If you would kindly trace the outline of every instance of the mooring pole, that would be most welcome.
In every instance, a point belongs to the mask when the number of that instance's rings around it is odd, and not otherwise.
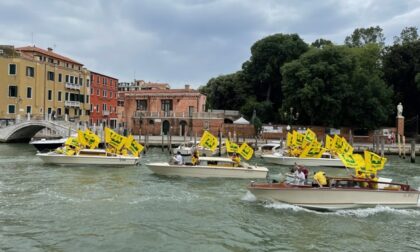
[[[415,163],[415,157],[416,159],[415,154],[415,149],[416,145],[415,144],[415,140],[412,140],[411,143],[411,157],[410,159],[411,163]]]

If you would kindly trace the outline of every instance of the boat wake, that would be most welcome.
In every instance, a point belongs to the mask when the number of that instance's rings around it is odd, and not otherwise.
[[[241,198],[241,200],[246,201],[253,202],[257,200],[255,196],[249,191],[247,191],[245,195]]]

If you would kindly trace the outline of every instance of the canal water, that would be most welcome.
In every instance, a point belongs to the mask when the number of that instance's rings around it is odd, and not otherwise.
[[[346,210],[334,212],[318,212],[279,203],[267,203],[256,201],[246,188],[248,180],[222,179],[170,178],[153,175],[144,165],[129,168],[69,167],[45,165],[35,156],[36,150],[28,144],[0,144],[0,251],[211,251],[416,251],[420,250],[420,209],[399,210],[383,207],[360,210]],[[380,175],[402,182],[407,181],[416,188],[420,187],[420,160],[413,164],[394,156],[389,158],[389,164]],[[150,149],[143,158],[142,163],[165,160],[170,157],[159,149]],[[272,175],[286,172],[289,168],[267,165]],[[254,158],[253,163],[263,164],[261,160]],[[327,173],[338,172],[329,169]]]

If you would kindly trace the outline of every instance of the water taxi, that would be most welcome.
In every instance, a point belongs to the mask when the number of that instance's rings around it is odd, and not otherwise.
[[[320,158],[314,158],[304,157],[306,158],[299,157],[289,156],[283,153],[264,154],[261,156],[266,162],[281,165],[290,166],[295,164],[312,167],[324,166],[331,167],[339,167],[343,168],[345,167],[342,161],[338,158],[327,152],[324,152]]]
[[[203,178],[212,177],[239,178],[245,179],[246,178],[252,178],[256,179],[261,178],[266,178],[268,171],[267,167],[262,167],[255,165],[251,165],[245,162],[241,162],[237,165],[231,158],[223,157],[200,157],[200,161],[198,165],[184,164],[174,164],[171,162],[158,162],[145,164],[149,169],[156,174],[160,175],[173,176],[199,177]]]

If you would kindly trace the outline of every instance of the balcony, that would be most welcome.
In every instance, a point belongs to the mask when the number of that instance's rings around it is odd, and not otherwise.
[[[103,110],[102,113],[103,116],[109,116],[110,115],[110,111],[106,110]]]
[[[164,111],[153,112],[145,111],[136,111],[133,117],[136,118],[182,118],[207,119],[211,119],[224,118],[224,114],[223,113],[215,112],[195,112],[190,115],[188,112],[184,112]]]
[[[69,89],[80,90],[82,86],[78,84],[75,84],[66,82],[65,85],[65,87]]]
[[[65,106],[68,107],[80,107],[80,102],[78,101],[65,101]]]

